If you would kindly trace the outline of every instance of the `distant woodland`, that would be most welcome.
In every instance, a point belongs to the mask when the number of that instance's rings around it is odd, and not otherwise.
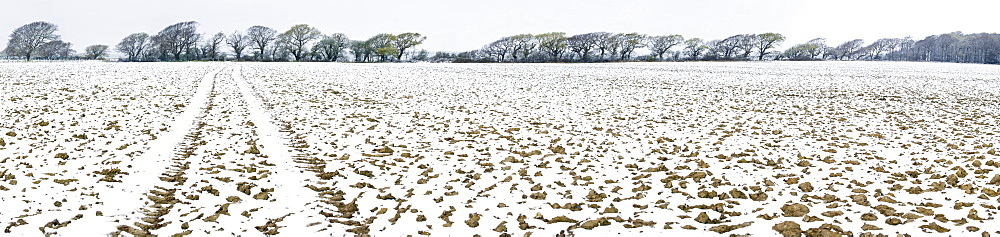
[[[648,35],[637,33],[619,33],[599,32],[571,35],[561,32],[537,34],[520,34],[501,38],[485,44],[482,48],[460,53],[439,52],[432,54],[425,50],[413,50],[427,39],[422,34],[409,32],[396,34],[384,33],[362,40],[349,39],[344,33],[323,34],[317,29],[306,24],[297,25],[282,31],[259,25],[229,33],[204,34],[198,31],[198,22],[189,21],[173,24],[154,34],[141,32],[130,34],[114,45],[92,45],[85,48],[85,52],[78,53],[56,33],[58,26],[47,22],[33,22],[15,29],[11,34],[7,46],[0,54],[7,59],[34,60],[106,59],[112,49],[121,54],[120,61],[287,61],[362,62],[410,62],[414,61],[504,63],[660,61],[724,61],[811,60],[924,61],[993,64],[1000,64],[1000,34],[992,33],[967,34],[955,32],[929,36],[918,40],[911,38],[882,38],[869,43],[859,39],[842,42],[829,42],[821,37],[780,50],[786,39],[781,33],[738,34],[722,39],[707,40],[676,35]]]

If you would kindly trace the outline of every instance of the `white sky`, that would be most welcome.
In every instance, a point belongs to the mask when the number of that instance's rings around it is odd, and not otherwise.
[[[191,20],[201,22],[200,31],[210,34],[245,29],[253,25],[262,25],[283,31],[296,24],[306,23],[326,33],[344,33],[353,39],[365,39],[379,33],[417,32],[429,37],[421,47],[430,51],[464,51],[476,49],[501,37],[523,33],[540,33],[559,31],[574,34],[602,31],[621,33],[637,32],[650,35],[680,34],[687,38],[698,37],[706,40],[721,39],[734,34],[776,32],[785,35],[788,39],[780,48],[784,48],[816,38],[825,38],[833,45],[855,38],[865,39],[867,43],[879,38],[912,36],[918,40],[930,35],[959,31],[967,33],[996,32],[1000,29],[1000,2],[964,0],[935,1],[871,0],[552,0],[504,0],[484,1],[462,0],[392,0],[382,1],[304,0],[0,0],[0,35],[5,36],[0,45],[5,46],[10,32],[22,25],[35,21],[48,21],[60,26],[59,34],[79,51],[88,45],[97,44],[115,45],[128,34],[139,32],[154,34],[170,24]]]

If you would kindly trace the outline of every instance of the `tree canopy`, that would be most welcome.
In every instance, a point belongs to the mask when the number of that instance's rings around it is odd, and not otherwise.
[[[280,36],[287,39],[287,49],[293,56],[296,61],[300,61],[305,56],[308,49],[308,44],[313,41],[318,39],[323,35],[320,31],[306,24],[300,24],[292,27]]]
[[[187,21],[178,23],[168,26],[155,35],[151,38],[155,46],[157,46],[165,54],[173,55],[174,60],[181,61],[184,53],[191,54],[193,46],[197,44],[201,38],[201,34],[197,32],[198,23],[195,21]]]
[[[16,29],[10,34],[10,38],[8,42],[7,47],[4,51],[5,54],[23,56],[25,60],[30,61],[32,57],[41,54],[52,54],[61,47],[51,47],[56,45],[46,45],[50,43],[60,41],[60,36],[53,33],[59,29],[56,25],[48,22],[39,21],[24,25]]]
[[[85,48],[85,54],[84,58],[89,59],[104,59],[104,57],[108,55],[108,50],[109,46],[105,45],[92,45]]]

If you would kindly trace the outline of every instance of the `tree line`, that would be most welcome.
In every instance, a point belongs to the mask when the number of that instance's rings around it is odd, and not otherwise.
[[[251,61],[351,61],[346,52],[350,51],[354,62],[378,62],[401,61],[416,46],[422,44],[426,37],[418,33],[406,33],[396,34],[382,33],[365,40],[352,40],[342,33],[324,34],[317,29],[306,24],[295,25],[283,32],[264,26],[257,25],[227,34],[221,32],[209,35],[199,33],[197,21],[187,21],[168,26],[154,35],[142,32],[130,34],[113,47],[124,56],[119,61],[185,61],[194,60],[217,61],[228,60]],[[7,47],[2,53],[7,56],[26,60],[37,59],[99,59],[108,56],[109,45],[89,45],[83,55],[77,55],[71,43],[63,42],[56,33],[58,26],[47,22],[34,22],[18,28],[11,34]],[[428,53],[423,50],[410,57],[414,60],[426,60]]]
[[[744,34],[736,35],[725,39],[706,42],[699,38],[686,39],[680,35],[669,35],[649,36],[637,33],[620,33],[598,32],[568,36],[562,32],[552,32],[537,35],[521,34],[502,38],[486,45],[481,49],[457,54],[453,56],[456,61],[497,62],[603,62],[626,61],[709,60],[750,60],[754,55],[758,61],[770,55],[770,51],[784,41],[785,37],[778,33]],[[637,49],[645,48],[650,53],[645,55],[634,55]]]
[[[680,35],[660,35],[652,36],[636,33],[620,33],[598,32],[568,36],[562,32],[552,32],[537,35],[521,34],[505,37],[487,44],[480,49],[452,54],[440,52],[430,59],[440,61],[463,62],[606,62],[629,61],[709,61],[822,60],[913,61],[1000,64],[1000,34],[990,33],[965,34],[958,32],[929,36],[921,40],[910,38],[883,38],[866,45],[863,39],[850,40],[834,46],[828,45],[825,38],[817,38],[802,44],[794,45],[783,51],[775,50],[787,39],[779,33],[739,34],[722,39],[706,41],[699,38],[686,39]],[[648,54],[634,55],[637,49],[644,49]]]
[[[785,51],[780,57],[791,60],[879,60],[902,61],[922,61],[989,64],[1000,64],[1000,34],[990,33],[963,34],[961,31],[943,34],[928,36],[920,40],[915,40],[911,37],[899,38],[887,38],[879,39],[867,45],[860,38],[844,42],[836,46],[828,46],[823,38],[810,40],[806,43],[795,45]]]
[[[355,62],[382,62],[402,60],[407,50],[422,43],[427,38],[418,33],[408,33],[396,34],[382,33],[365,40],[352,40],[342,33],[324,34],[319,30],[306,24],[295,25],[283,32],[264,26],[256,25],[244,30],[238,30],[228,34],[220,32],[207,37],[199,34],[197,29],[198,23],[194,21],[187,21],[168,26],[156,34],[135,33],[125,37],[114,49],[126,55],[123,61],[165,61],[210,60],[214,61],[229,60],[252,61],[348,61],[346,51],[351,50]],[[233,53],[231,57],[226,53],[226,49]]]
[[[324,34],[317,29],[306,24],[295,25],[283,32],[264,26],[257,25],[227,34],[221,32],[209,35],[198,33],[198,21],[187,21],[168,26],[154,35],[141,32],[125,36],[113,49],[123,54],[121,61],[182,61],[193,60],[288,61],[327,61],[382,62],[403,61],[462,62],[607,62],[630,61],[723,61],[806,60],[860,60],[923,61],[1000,64],[1000,34],[992,33],[965,34],[957,32],[929,36],[918,41],[911,38],[883,38],[867,44],[861,39],[850,40],[836,45],[828,45],[824,37],[791,46],[783,51],[776,49],[787,39],[779,33],[739,34],[722,39],[708,41],[698,38],[686,38],[680,35],[648,35],[637,33],[619,33],[599,32],[571,35],[559,31],[540,34],[520,34],[501,38],[485,45],[480,49],[458,53],[439,52],[432,56],[425,50],[412,52],[414,47],[423,43],[426,38],[419,33],[379,34],[365,40],[352,40],[342,33]],[[89,45],[83,54],[77,54],[70,43],[62,41],[54,24],[40,21],[27,24],[16,29],[10,35],[8,46],[1,53],[9,58],[26,59],[98,59],[106,57],[111,47],[104,45]]]

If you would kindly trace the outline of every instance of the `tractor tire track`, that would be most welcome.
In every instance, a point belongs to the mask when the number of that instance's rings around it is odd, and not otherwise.
[[[157,176],[150,174],[139,176],[147,180],[151,178],[158,179],[154,181],[147,181],[140,183],[154,186],[145,194],[147,206],[140,208],[142,217],[137,218],[131,225],[119,225],[113,235],[117,235],[124,232],[136,236],[156,236],[156,231],[174,222],[164,220],[164,216],[174,211],[176,205],[183,202],[177,196],[180,187],[184,185],[188,179],[187,175],[190,171],[192,163],[189,159],[195,156],[200,145],[204,145],[204,130],[207,125],[204,121],[207,115],[215,107],[217,78],[224,66],[206,75],[202,80],[191,105],[174,123],[173,130],[161,143],[175,144],[171,147],[166,144],[157,144],[160,146],[151,146],[155,149],[161,149],[173,148],[173,153],[169,160],[170,164],[166,171]],[[162,165],[162,161],[156,160],[147,163],[137,170],[145,171],[156,170],[151,165]],[[182,131],[188,132],[183,137],[179,137],[180,142],[175,142],[178,138],[177,133]],[[178,234],[184,235],[193,233],[189,230]],[[162,157],[162,151],[152,154]]]
[[[298,194],[311,193],[302,183],[310,177],[296,167],[289,148],[259,101],[240,76],[238,67],[225,69],[203,83],[210,84],[206,104],[192,121],[193,126],[176,149],[169,168],[158,177],[148,190],[140,217],[123,222],[114,234],[130,234],[136,236],[157,236],[161,235],[182,236],[191,234],[226,235],[243,235],[249,233],[268,235],[310,235],[322,227],[308,222],[322,217],[319,211],[312,211],[315,198]]]
[[[262,138],[274,138],[269,144],[281,147],[277,149],[285,159],[281,159],[279,165],[295,178],[291,179],[306,184],[302,187],[312,191],[295,190],[296,193],[307,193],[311,192],[316,194],[309,203],[310,210],[303,210],[304,213],[311,213],[318,214],[311,219],[299,221],[307,224],[312,232],[331,233],[341,233],[346,232],[359,236],[367,236],[371,233],[369,227],[377,217],[373,216],[364,217],[357,201],[365,192],[349,194],[339,187],[340,182],[333,179],[346,178],[339,171],[327,172],[327,162],[337,162],[335,157],[322,157],[311,148],[307,139],[308,135],[297,132],[290,121],[286,121],[270,115],[268,111],[274,111],[273,105],[255,91],[247,80],[243,79],[241,72],[234,72],[234,76],[240,84],[245,97],[250,103],[252,108],[259,108],[257,124],[264,124],[268,135]],[[324,219],[326,223],[315,221]]]

